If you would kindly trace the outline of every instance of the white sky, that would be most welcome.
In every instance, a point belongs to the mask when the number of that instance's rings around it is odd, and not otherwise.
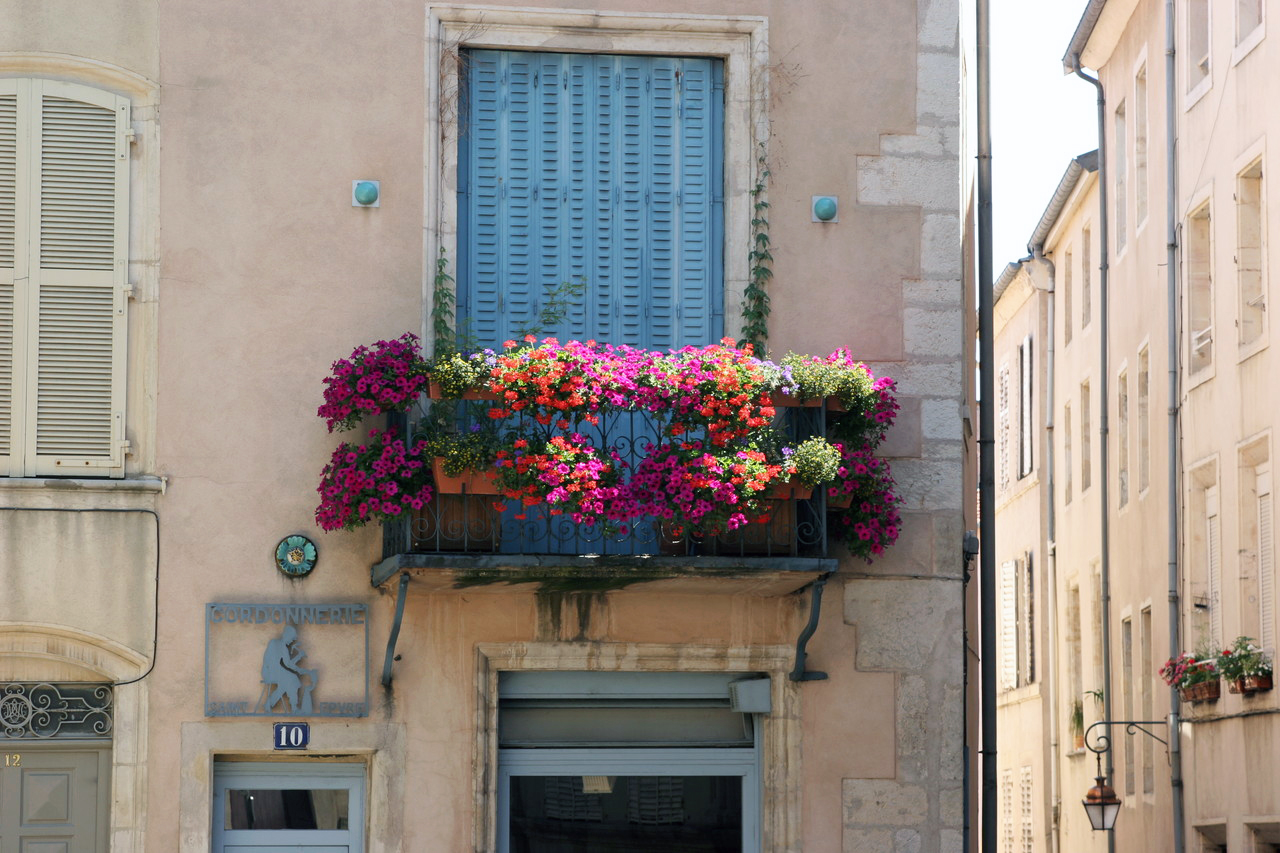
[[[1088,0],[990,0],[991,58],[993,266],[996,278],[1007,263],[1025,257],[1027,242],[1072,157],[1096,148],[1096,89],[1076,76],[1063,76],[1061,59]],[[972,0],[961,4],[963,16],[972,14]],[[972,32],[973,21],[963,21],[961,30]],[[972,82],[977,70],[971,63],[968,70]],[[976,121],[976,103],[969,117]]]

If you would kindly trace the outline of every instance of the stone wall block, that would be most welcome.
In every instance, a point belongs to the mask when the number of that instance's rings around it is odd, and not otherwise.
[[[957,126],[929,126],[919,128],[918,134],[884,135],[880,141],[880,150],[882,154],[891,154],[936,157],[958,155],[962,130]]]
[[[842,853],[894,853],[893,844],[894,840],[892,831],[881,829],[869,830],[859,826],[849,826],[847,820],[844,833],[843,831]]]
[[[850,579],[845,588],[844,614],[846,623],[857,625],[858,631],[857,668],[865,670],[891,670],[903,673],[924,673],[933,666],[944,634],[958,631],[962,599],[957,581],[876,578],[872,579]],[[960,656],[936,663],[954,671],[954,680],[959,681]],[[905,685],[899,693],[905,695],[911,692]]]
[[[963,471],[953,462],[947,462],[910,459],[901,459],[893,461],[893,475],[898,484],[903,508],[914,510],[953,508],[959,510],[962,505],[961,493]]]
[[[876,376],[889,376],[896,381],[898,396],[910,395],[957,399],[961,378],[961,365],[953,359],[935,362],[920,361],[906,362],[866,362],[868,366]]]
[[[926,280],[903,280],[902,287],[904,300],[907,304],[936,306],[945,305],[962,312],[964,311],[963,301],[964,293],[961,281],[957,279],[930,279]]]
[[[957,48],[958,32],[957,22],[959,13],[955,0],[918,0],[917,11],[919,24],[918,43],[921,49],[930,48],[953,51]]]
[[[961,312],[953,310],[935,310],[907,307],[904,311],[904,347],[909,354],[960,359],[962,353],[964,326],[964,317]]]
[[[857,157],[858,190],[857,199],[859,204],[904,205],[918,205],[926,210],[955,212],[958,196],[958,174],[954,157],[924,158],[917,156],[880,155]]]
[[[885,439],[877,449],[877,455],[889,459],[910,457],[919,458],[922,454],[922,401],[917,397],[898,395],[900,409],[891,428],[887,431]]]
[[[921,405],[921,422],[922,436],[927,439],[934,439],[952,441],[963,439],[962,407],[955,398],[924,400]]]
[[[843,808],[845,825],[850,828],[895,827],[921,825],[927,820],[929,811],[928,794],[924,787],[891,780],[843,779]]]
[[[960,274],[960,255],[958,249],[961,236],[960,218],[955,212],[943,213],[934,212],[926,215],[922,226],[921,259],[921,275],[925,277],[948,278],[958,278]]]
[[[923,125],[946,125],[957,124],[959,120],[959,66],[955,53],[948,51],[930,53],[920,53],[917,58],[917,109],[918,121]]]

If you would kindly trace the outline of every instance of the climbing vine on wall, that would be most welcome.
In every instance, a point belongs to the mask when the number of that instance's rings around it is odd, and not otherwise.
[[[772,277],[772,257],[769,232],[767,186],[770,175],[765,148],[762,142],[757,160],[758,167],[757,180],[751,191],[753,210],[751,225],[751,244],[749,254],[749,276],[742,303],[743,327],[742,343],[752,345],[757,353],[764,354],[768,338],[768,319],[771,309],[767,286]]]
[[[431,314],[433,351],[437,356],[456,350],[457,340],[455,329],[455,315],[456,295],[453,288],[454,279],[448,272],[448,263],[445,249],[441,246],[435,265],[433,284]]]

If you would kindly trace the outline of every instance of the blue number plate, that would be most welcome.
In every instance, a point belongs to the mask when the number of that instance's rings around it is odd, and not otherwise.
[[[310,732],[309,723],[275,723],[273,745],[276,750],[297,749],[305,749],[309,746]]]

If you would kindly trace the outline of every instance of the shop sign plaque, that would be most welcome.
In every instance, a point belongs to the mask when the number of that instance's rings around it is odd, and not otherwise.
[[[293,716],[322,717],[365,717],[369,706],[368,655],[368,605],[359,603],[311,604],[213,603],[206,604],[205,637],[205,716],[212,717]]]

